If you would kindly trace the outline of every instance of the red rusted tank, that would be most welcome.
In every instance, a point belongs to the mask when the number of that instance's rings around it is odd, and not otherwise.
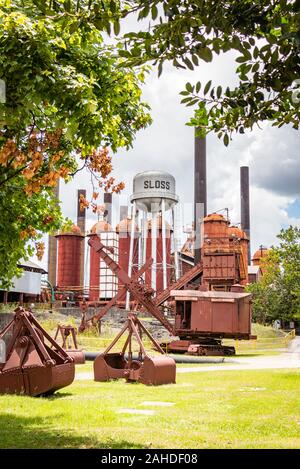
[[[119,256],[118,263],[122,269],[128,272],[129,262],[130,244],[131,236],[131,229],[132,225],[131,222],[131,218],[128,217],[120,221],[120,222],[116,227],[116,231],[119,236]],[[132,275],[137,271],[138,257],[138,227],[139,226],[135,225],[134,232],[133,255],[133,262]],[[123,285],[119,278],[118,285],[118,290],[119,292],[123,289]],[[120,302],[125,301],[126,295],[124,291],[124,295],[119,299]]]
[[[203,249],[204,253],[221,252],[229,252],[229,239],[228,228],[229,222],[220,214],[214,213],[209,215],[204,218],[204,236]]]
[[[77,225],[73,225],[70,231],[60,233],[56,236],[58,243],[57,287],[63,289],[70,289],[80,286],[80,278],[81,258],[82,248],[83,250],[84,236]]]
[[[163,252],[162,229],[162,220],[161,216],[157,216],[157,244],[156,255],[157,261],[156,284],[156,292],[159,293],[164,290],[163,285]],[[167,275],[167,285],[170,286],[171,268],[171,229],[170,224],[166,223],[165,233],[166,239],[166,253]],[[151,223],[151,219],[148,222],[148,230],[146,252],[146,257],[151,259],[152,255],[152,240]],[[146,272],[146,277],[145,277],[147,285],[151,285],[151,270]]]
[[[90,288],[89,299],[91,301],[98,301],[100,297],[100,258],[99,253],[92,249],[90,249],[90,277],[89,284]],[[112,229],[110,224],[103,220],[98,222],[91,228],[91,232],[88,236],[90,239],[99,238],[101,239],[101,233],[106,232],[110,232]]]
[[[252,264],[255,266],[259,266],[263,274],[264,274],[266,269],[264,259],[267,257],[268,253],[269,250],[265,247],[261,246],[254,254],[252,260]]]
[[[240,264],[240,280],[239,280],[241,284],[248,284],[248,251],[249,239],[244,231],[235,226],[229,226],[229,236],[230,246],[236,253],[241,254]]]

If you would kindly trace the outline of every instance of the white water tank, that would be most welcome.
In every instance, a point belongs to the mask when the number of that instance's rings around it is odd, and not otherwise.
[[[131,202],[136,202],[136,207],[137,209],[151,213],[155,213],[161,211],[162,200],[165,200],[165,210],[168,210],[174,206],[178,201],[178,197],[175,192],[175,178],[170,174],[166,172],[153,170],[139,173],[133,178],[133,193],[130,199]]]

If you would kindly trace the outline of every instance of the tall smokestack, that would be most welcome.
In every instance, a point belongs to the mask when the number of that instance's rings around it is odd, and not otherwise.
[[[121,205],[120,208],[120,221],[127,218],[128,216],[128,206],[124,205]]]
[[[80,198],[81,194],[85,199],[86,197],[86,190],[82,189],[78,189],[80,190],[77,190],[77,225],[80,229],[83,235],[85,235],[86,227],[86,210],[84,207],[82,210],[80,203]],[[80,264],[80,286],[84,286],[84,275],[85,247],[85,243],[83,242],[81,243]]]
[[[241,204],[241,227],[245,232],[249,240],[248,249],[248,265],[252,264],[251,263],[251,259],[250,236],[250,209],[249,186],[249,166],[244,166],[240,168],[240,182]]]
[[[56,287],[56,278],[57,256],[57,240],[55,236],[53,236],[49,235],[48,240],[48,280],[54,288],[55,285]],[[59,199],[59,180],[57,184],[54,188],[53,191],[56,198]]]
[[[105,212],[106,220],[111,226],[112,222],[112,193],[104,193],[104,198]]]
[[[194,144],[194,231],[195,229],[194,260],[196,265],[201,259],[201,230],[202,220],[207,214],[207,194],[206,171],[206,138],[201,138],[195,135]]]

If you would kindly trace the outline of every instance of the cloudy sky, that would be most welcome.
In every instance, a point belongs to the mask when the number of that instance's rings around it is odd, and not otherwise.
[[[227,149],[213,133],[207,137],[207,164],[208,212],[217,211],[225,207],[229,208],[230,219],[234,223],[240,222],[239,170],[241,165],[249,165],[250,169],[251,237],[252,252],[261,244],[268,246],[276,243],[276,235],[282,228],[291,224],[300,226],[300,141],[299,132],[287,127],[278,129],[265,124],[262,129],[257,129],[244,135],[235,135]],[[153,124],[149,128],[138,133],[133,148],[129,151],[121,150],[113,156],[114,174],[116,178],[125,182],[126,188],[121,196],[114,196],[113,202],[116,207],[113,222],[117,222],[119,204],[125,204],[132,191],[132,179],[136,173],[151,169],[168,171],[175,177],[177,193],[183,206],[184,218],[181,225],[186,225],[192,222],[193,183],[194,129],[185,125],[192,113],[191,108],[180,104],[179,92],[183,90],[187,81],[194,83],[199,80],[204,84],[211,78],[214,85],[232,86],[236,83],[234,53],[228,53],[215,59],[212,64],[202,64],[193,71],[178,70],[170,65],[165,66],[163,74],[158,79],[156,70],[148,75],[143,91],[143,99],[149,103],[152,109]],[[72,183],[61,187],[62,208],[65,215],[76,221],[76,194],[78,188],[85,188],[90,195],[91,189],[88,174],[79,173]],[[96,217],[89,210],[87,224],[88,229],[96,221]],[[46,254],[43,264],[48,259]]]

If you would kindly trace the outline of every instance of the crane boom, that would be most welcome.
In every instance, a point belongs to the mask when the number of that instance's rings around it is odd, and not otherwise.
[[[145,285],[138,282],[138,278],[141,274],[141,271],[132,278],[104,251],[106,247],[99,238],[91,239],[87,242],[99,255],[109,268],[118,278],[122,283],[127,291],[153,316],[172,334],[174,335],[174,330],[173,326],[162,313],[151,298]],[[106,305],[104,313],[101,311],[91,318],[89,320],[99,320],[109,310]],[[112,298],[110,307],[117,301],[118,293],[115,298]],[[146,263],[141,270],[145,271],[149,265]]]
[[[91,317],[86,320],[85,314],[83,314],[81,322],[79,329],[80,332],[83,332],[86,328],[89,322],[94,324],[101,320],[109,310],[112,307],[125,295],[126,289],[122,288],[104,307],[100,309],[100,311]],[[133,275],[133,280],[138,281],[138,278],[142,276],[145,271],[150,267],[152,263],[152,259],[148,259],[147,261],[141,269]]]

